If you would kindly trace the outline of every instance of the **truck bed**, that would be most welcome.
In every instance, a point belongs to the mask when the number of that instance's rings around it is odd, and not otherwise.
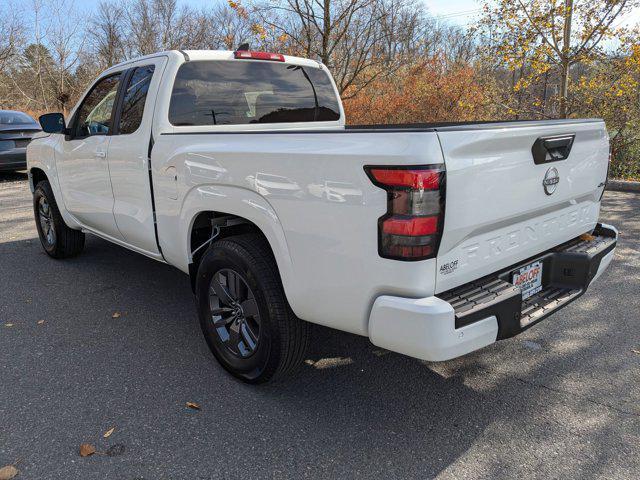
[[[509,128],[515,125],[522,127],[542,127],[554,125],[568,125],[578,123],[593,123],[602,122],[603,120],[596,118],[588,119],[563,119],[541,120],[527,119],[529,120],[500,120],[457,122],[412,123],[402,124],[383,124],[361,125],[345,125],[345,131],[372,131],[381,130],[389,132],[405,132],[409,131],[424,132],[468,130]]]
[[[280,129],[276,126],[268,130],[237,130],[186,131],[168,132],[163,135],[183,135],[206,134],[220,135],[239,134],[322,134],[351,133],[373,133],[377,132],[394,133],[425,132],[464,131],[499,129],[506,129],[516,127],[528,127],[541,128],[555,126],[604,122],[598,118],[579,119],[524,120],[481,121],[453,122],[416,123],[396,124],[344,125],[344,127]]]

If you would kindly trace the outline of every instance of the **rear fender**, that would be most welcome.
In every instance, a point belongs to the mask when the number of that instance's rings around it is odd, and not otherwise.
[[[273,252],[287,297],[295,312],[295,304],[296,292],[292,280],[292,263],[283,228],[275,211],[265,199],[253,191],[238,187],[214,185],[201,185],[190,190],[185,197],[179,217],[179,225],[176,231],[180,232],[179,245],[179,252],[161,241],[163,252],[167,260],[182,270],[188,273],[188,267],[192,260],[190,240],[192,226],[199,213],[207,211],[221,212],[241,217],[255,224],[266,237]]]

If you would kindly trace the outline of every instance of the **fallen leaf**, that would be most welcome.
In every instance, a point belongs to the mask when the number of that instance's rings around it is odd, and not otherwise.
[[[112,316],[112,318],[117,318],[121,317],[121,316],[120,312],[114,312]]]
[[[93,445],[89,444],[81,444],[80,447],[80,451],[79,449],[80,456],[85,457],[92,455],[96,453],[96,449]]]
[[[201,409],[200,405],[196,403],[192,402],[186,402],[186,406],[192,409],[199,410]]]
[[[17,468],[13,465],[8,465],[1,468],[0,469],[0,480],[10,480],[14,478],[19,472]]]
[[[584,241],[592,241],[596,238],[592,235],[587,233],[580,235],[580,239]]]
[[[12,323],[7,323],[6,322],[5,327],[12,327],[15,325]]]
[[[45,323],[45,320],[40,320],[36,323],[39,325],[41,325]]]
[[[109,438],[107,437],[111,436],[115,429],[115,427],[112,428],[108,430],[103,434],[103,438]]]

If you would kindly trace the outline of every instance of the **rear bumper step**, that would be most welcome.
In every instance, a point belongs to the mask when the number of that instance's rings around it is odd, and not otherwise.
[[[615,228],[599,224],[588,240],[576,239],[504,270],[436,296],[421,298],[409,298],[383,295],[374,300],[369,319],[369,337],[372,343],[383,348],[428,361],[444,361],[467,354],[487,346],[498,340],[516,335],[580,296],[593,281],[606,270],[613,257],[617,236]],[[521,290],[510,283],[511,272],[535,261],[543,261],[543,290],[523,301]]]
[[[613,228],[598,224],[592,235],[573,240],[535,257],[497,273],[438,295],[439,298],[449,303],[454,309],[456,329],[470,325],[488,317],[495,316],[498,322],[498,340],[514,336],[543,319],[582,295],[596,276],[605,257],[608,264],[616,246],[617,232]],[[510,283],[511,272],[538,259],[543,262],[543,290],[523,301],[520,289]]]

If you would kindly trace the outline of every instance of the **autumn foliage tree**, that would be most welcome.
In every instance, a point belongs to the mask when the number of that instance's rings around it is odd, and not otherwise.
[[[623,46],[617,55],[598,62],[582,73],[576,80],[575,93],[581,100],[579,115],[584,116],[600,117],[605,120],[609,130],[612,154],[612,175],[620,177],[640,178],[640,85],[640,34],[623,39]]]
[[[349,123],[362,124],[440,122],[455,120],[460,121],[478,119],[484,116],[486,98],[472,66],[452,64],[441,54],[436,54],[430,58],[421,60],[417,63],[403,68],[394,77],[378,83],[362,91],[355,97],[345,101],[345,109]]]
[[[575,75],[572,71],[582,66],[587,66],[607,57],[608,42],[617,40],[626,33],[621,27],[616,26],[616,20],[640,5],[639,0],[498,0],[485,3],[482,22],[477,30],[480,35],[484,62],[497,71],[505,71],[503,84],[508,87],[500,100],[511,113],[517,114],[524,110],[528,113],[535,110],[542,116],[566,118],[575,111],[571,96],[571,88]]]
[[[78,0],[35,0],[31,3],[8,0],[12,6],[0,20],[0,108],[13,108],[37,114],[54,110],[68,111],[91,80],[107,67],[142,54],[169,49],[234,49],[246,41],[254,49],[308,57],[324,63],[334,76],[346,110],[348,123],[374,124],[572,117],[601,117],[606,120],[612,142],[613,174],[640,177],[640,33],[620,21],[634,8],[640,8],[640,0],[488,0],[481,14],[467,29],[448,24],[430,15],[423,0],[226,0],[198,7],[178,0],[103,0],[89,13]]]

